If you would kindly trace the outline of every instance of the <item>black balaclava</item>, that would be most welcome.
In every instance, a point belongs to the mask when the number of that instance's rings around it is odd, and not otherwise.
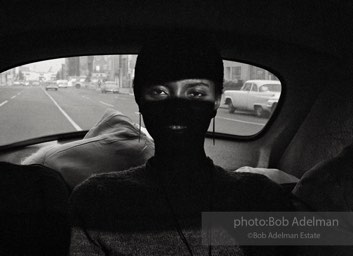
[[[211,42],[211,37],[206,35],[189,35],[177,33],[172,35],[168,34],[161,35],[157,37],[145,44],[138,56],[135,69],[134,87],[135,99],[138,104],[144,120],[147,129],[154,139],[157,146],[163,145],[166,149],[175,147],[186,150],[194,144],[203,143],[204,137],[209,125],[210,121],[216,114],[215,106],[215,102],[209,101],[194,100],[175,98],[157,101],[145,101],[141,99],[141,88],[184,79],[208,79],[214,82],[216,90],[216,95],[220,95],[222,91],[223,77],[223,63],[219,53],[215,47]],[[177,125],[186,126],[187,129],[180,131],[174,131],[165,128],[171,125]]]

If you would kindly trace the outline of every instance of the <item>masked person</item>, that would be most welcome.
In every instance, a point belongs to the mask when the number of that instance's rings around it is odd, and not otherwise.
[[[257,174],[228,172],[213,164],[212,160],[206,156],[204,149],[205,134],[209,126],[211,119],[215,117],[221,99],[223,79],[223,63],[219,53],[210,41],[209,37],[181,34],[174,34],[157,37],[145,44],[138,56],[135,69],[134,88],[135,98],[147,129],[155,143],[155,154],[145,165],[122,172],[97,175],[87,180],[76,188],[72,195],[70,202],[73,221],[71,255],[242,255],[242,249],[236,246],[214,246],[201,244],[201,213],[212,211],[284,211],[293,210],[290,202],[280,187],[265,177]],[[269,249],[243,250],[250,255],[275,255],[276,248]]]

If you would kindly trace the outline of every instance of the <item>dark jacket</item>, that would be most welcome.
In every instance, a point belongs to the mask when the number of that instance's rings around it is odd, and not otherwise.
[[[70,202],[73,225],[71,247],[71,255],[189,255],[185,245],[180,238],[176,230],[174,221],[164,195],[147,166],[142,166],[122,172],[96,175],[87,180],[74,190]],[[195,255],[208,255],[208,247],[201,244],[201,212],[210,211],[210,198],[212,198],[211,211],[293,211],[290,201],[282,190],[281,187],[262,175],[247,173],[241,173],[229,172],[219,167],[215,167],[210,159],[208,167],[214,170],[212,189],[202,180],[195,183],[198,187],[193,188],[188,192],[180,192],[174,183],[168,186],[168,197],[174,209],[182,230]],[[242,255],[239,247],[216,246],[212,250],[212,255]],[[256,247],[256,255],[276,255],[275,248],[268,247],[264,248]],[[153,157],[147,164],[151,162]]]

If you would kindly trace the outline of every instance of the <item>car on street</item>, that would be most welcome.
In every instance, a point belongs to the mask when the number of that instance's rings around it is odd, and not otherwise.
[[[59,88],[68,88],[68,81],[66,80],[57,80],[57,84]]]
[[[70,143],[81,143],[83,138],[92,136],[91,128],[96,128],[106,110],[124,113],[137,127],[140,121],[139,109],[132,95],[101,95],[95,86],[86,87],[79,79],[83,74],[92,80],[101,78],[121,81],[120,87],[132,89],[136,56],[147,39],[177,31],[195,35],[201,32],[209,34],[199,40],[215,40],[224,61],[230,62],[224,68],[224,81],[242,81],[228,86],[222,98],[234,90],[238,99],[246,101],[252,89],[258,98],[239,111],[231,96],[221,102],[204,142],[206,154],[218,165],[230,172],[223,179],[232,179],[234,172],[243,172],[244,177],[250,177],[249,172],[256,173],[259,179],[273,180],[269,187],[261,187],[259,193],[242,197],[242,203],[259,197],[267,200],[269,190],[279,184],[297,213],[345,214],[349,216],[342,236],[329,236],[337,227],[330,229],[324,239],[291,240],[300,246],[280,246],[284,251],[281,255],[310,256],[353,255],[352,246],[353,171],[353,114],[353,2],[348,0],[336,1],[214,1],[210,0],[150,1],[41,1],[40,8],[30,1],[5,1],[1,4],[0,49],[0,84],[7,84],[0,88],[0,254],[5,255],[69,255],[72,226],[68,206],[71,193],[68,184],[75,180],[68,173],[81,174],[82,169],[71,168],[78,158],[85,164],[85,154],[74,152],[69,161],[60,162],[67,168],[62,172],[55,168],[46,169],[52,150],[59,145],[64,146]],[[57,91],[59,87],[55,80],[39,86],[19,86],[20,72],[29,72],[36,79],[47,80],[59,74],[71,81],[72,88]],[[194,255],[183,243],[190,238],[189,234],[176,242],[161,238],[162,244],[150,244],[152,248],[162,247],[169,242],[180,251],[180,255]],[[118,244],[122,254],[129,254],[131,248],[142,255],[146,255],[145,247],[141,248],[140,240]],[[107,234],[115,231],[108,225],[98,225],[105,220],[98,220],[90,229]],[[92,254],[109,254],[103,241],[95,244]],[[255,104],[272,113],[265,118],[256,116],[264,113],[258,109],[257,115],[249,115],[250,109],[255,112]],[[77,208],[87,212],[98,201],[88,200]],[[37,155],[40,164],[25,165],[24,160]],[[217,200],[223,200],[225,191],[220,188],[215,193]],[[101,212],[119,217],[120,212],[111,212],[109,206]],[[253,81],[266,79],[278,81],[266,85]],[[106,192],[104,187],[95,187],[95,195]],[[316,230],[310,219],[304,229]],[[129,196],[126,191],[121,191],[111,197]],[[215,255],[216,245],[203,254]],[[109,164],[97,159],[102,171]],[[279,237],[260,241],[284,242]],[[177,235],[185,231],[185,222],[178,229]],[[148,217],[142,216],[141,222],[149,226]],[[173,225],[173,219],[167,211],[166,220]],[[247,185],[259,189],[249,178]],[[251,215],[240,210],[244,218]],[[243,91],[237,90],[244,80]],[[132,208],[131,215],[140,213]],[[117,140],[111,140],[107,145],[115,144]],[[279,82],[281,95],[277,97]],[[195,121],[200,117],[189,115]],[[346,245],[334,244],[344,241]],[[321,226],[324,233],[327,227]]]
[[[228,107],[230,113],[234,113],[236,109],[244,111],[249,111],[255,113],[259,117],[272,114],[276,107],[281,93],[281,85],[280,81],[270,80],[247,80],[244,84],[240,90],[228,90],[224,92],[225,103]]]
[[[104,82],[101,86],[101,93],[109,93],[107,92],[115,93],[119,93],[119,87],[118,83],[117,83],[113,81],[108,81]]]
[[[84,79],[76,78],[72,78],[68,80],[67,83],[68,87],[74,87],[80,89],[78,88],[84,87]]]
[[[59,87],[57,83],[54,81],[49,81],[45,82],[45,90],[53,90],[57,91]]]
[[[29,85],[32,86],[39,86],[40,85],[40,81],[34,80],[33,81],[29,81]]]

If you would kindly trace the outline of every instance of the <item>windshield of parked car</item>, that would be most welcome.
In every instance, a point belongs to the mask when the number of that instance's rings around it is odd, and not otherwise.
[[[56,59],[32,63],[10,69],[0,74],[0,145],[3,145],[43,136],[90,129],[100,119],[107,108],[115,109],[130,117],[133,122],[139,123],[138,108],[133,95],[133,83],[136,55],[102,55],[98,56],[84,56]],[[276,102],[269,103],[267,97],[246,97],[239,95],[241,87],[248,81],[261,80],[278,81],[277,77],[265,69],[244,63],[224,60],[224,91],[219,109],[216,118],[216,132],[234,135],[247,136],[256,134],[262,130],[268,121],[273,111]],[[281,84],[266,84],[267,90],[281,92]],[[255,83],[251,81],[250,86]]]

